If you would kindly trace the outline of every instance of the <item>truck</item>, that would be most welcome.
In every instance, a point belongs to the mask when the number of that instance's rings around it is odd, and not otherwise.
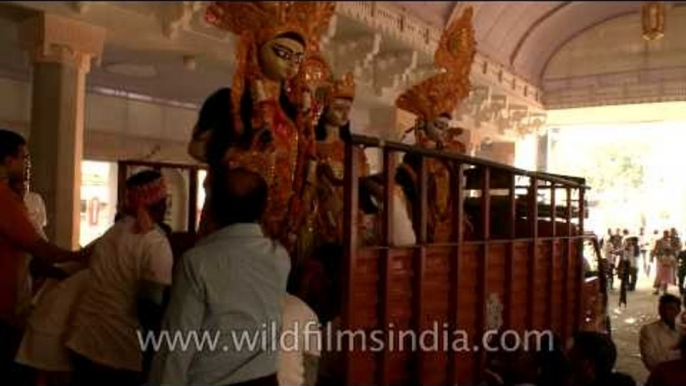
[[[579,330],[610,331],[605,270],[596,237],[584,231],[584,220],[588,216],[585,198],[587,187],[583,178],[528,171],[486,160],[445,151],[432,150],[354,133],[346,142],[344,177],[344,256],[342,263],[340,331],[355,332],[358,339],[344,339],[341,354],[341,383],[348,385],[475,385],[481,380],[487,356],[485,336],[490,332],[514,331],[522,336],[531,331],[550,331],[563,341]],[[377,177],[384,185],[384,194],[377,217],[381,237],[375,245],[361,244],[359,218],[362,175],[358,175],[360,153],[372,148],[380,154],[381,170]],[[414,245],[391,245],[393,193],[400,157],[409,153],[417,160],[415,188],[416,196],[411,199],[412,219],[417,241]],[[126,177],[139,167],[165,168],[188,174],[187,224],[171,237],[175,255],[179,255],[193,244],[198,218],[197,213],[200,166],[130,161],[123,161],[118,164],[120,193]],[[418,346],[416,342],[425,331],[441,331]],[[416,339],[404,349],[399,348],[408,336]],[[456,345],[456,336],[466,340]]]

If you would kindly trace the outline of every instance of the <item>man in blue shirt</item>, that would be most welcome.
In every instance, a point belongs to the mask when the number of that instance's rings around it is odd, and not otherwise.
[[[283,246],[265,236],[259,223],[267,203],[267,184],[259,174],[240,168],[229,170],[219,170],[213,176],[208,197],[219,229],[205,238],[194,248],[186,253],[176,267],[172,286],[170,303],[166,312],[159,337],[163,341],[155,357],[149,383],[156,385],[196,385],[219,386],[238,384],[257,385],[278,385],[276,376],[279,332],[281,324],[282,302],[286,294],[286,285],[290,267],[290,258]],[[189,343],[185,348],[179,340]]]

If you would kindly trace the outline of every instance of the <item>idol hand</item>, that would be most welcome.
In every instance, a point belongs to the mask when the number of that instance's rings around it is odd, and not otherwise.
[[[312,104],[312,98],[311,94],[307,89],[304,93],[303,98],[303,112],[307,112],[311,110]]]
[[[316,169],[317,167],[316,162],[312,160],[308,162],[307,177],[306,181],[309,183],[313,183],[315,182],[316,174]]]
[[[260,80],[255,80],[253,84],[252,91],[252,95],[254,102],[258,103],[261,102],[265,101],[267,99],[265,90],[264,89],[264,85],[262,81]]]

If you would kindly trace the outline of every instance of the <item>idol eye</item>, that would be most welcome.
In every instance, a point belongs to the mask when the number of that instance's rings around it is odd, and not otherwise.
[[[276,56],[282,59],[291,61],[297,64],[301,64],[304,59],[304,53],[300,52],[294,52],[288,48],[277,44],[273,44],[272,49]]]
[[[287,51],[277,46],[272,46],[272,50],[276,56],[282,59],[288,60],[290,57],[290,52]]]

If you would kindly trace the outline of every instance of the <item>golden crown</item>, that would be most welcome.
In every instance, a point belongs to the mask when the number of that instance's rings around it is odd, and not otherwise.
[[[238,168],[242,168],[258,174],[264,179],[268,186],[271,186],[275,173],[275,154],[273,151],[253,150],[252,149],[248,150],[235,147],[230,147],[227,153],[225,160],[229,170]]]
[[[307,55],[301,66],[301,72],[305,78],[305,82],[312,87],[315,88],[322,84],[327,84],[331,82],[332,74],[328,64],[320,51],[314,51],[309,55]]]
[[[282,33],[293,32],[299,35],[308,43],[316,41],[327,26],[335,11],[335,2],[285,1],[229,2],[217,1],[210,4],[207,9],[205,16],[206,21],[210,24],[235,33],[239,35],[246,33],[251,33],[259,46]]]
[[[356,86],[353,74],[351,73],[347,73],[340,79],[335,80],[333,86],[332,91],[332,95],[333,99],[343,98],[353,100],[355,96]]]
[[[412,113],[424,119],[432,120],[443,114],[449,114],[456,109],[459,102],[468,96],[471,88],[469,76],[476,51],[476,45],[472,23],[473,12],[471,7],[467,7],[460,17],[449,25],[443,32],[434,59],[436,67],[442,68],[444,72],[431,77],[412,87],[397,98],[396,103],[397,107]]]

